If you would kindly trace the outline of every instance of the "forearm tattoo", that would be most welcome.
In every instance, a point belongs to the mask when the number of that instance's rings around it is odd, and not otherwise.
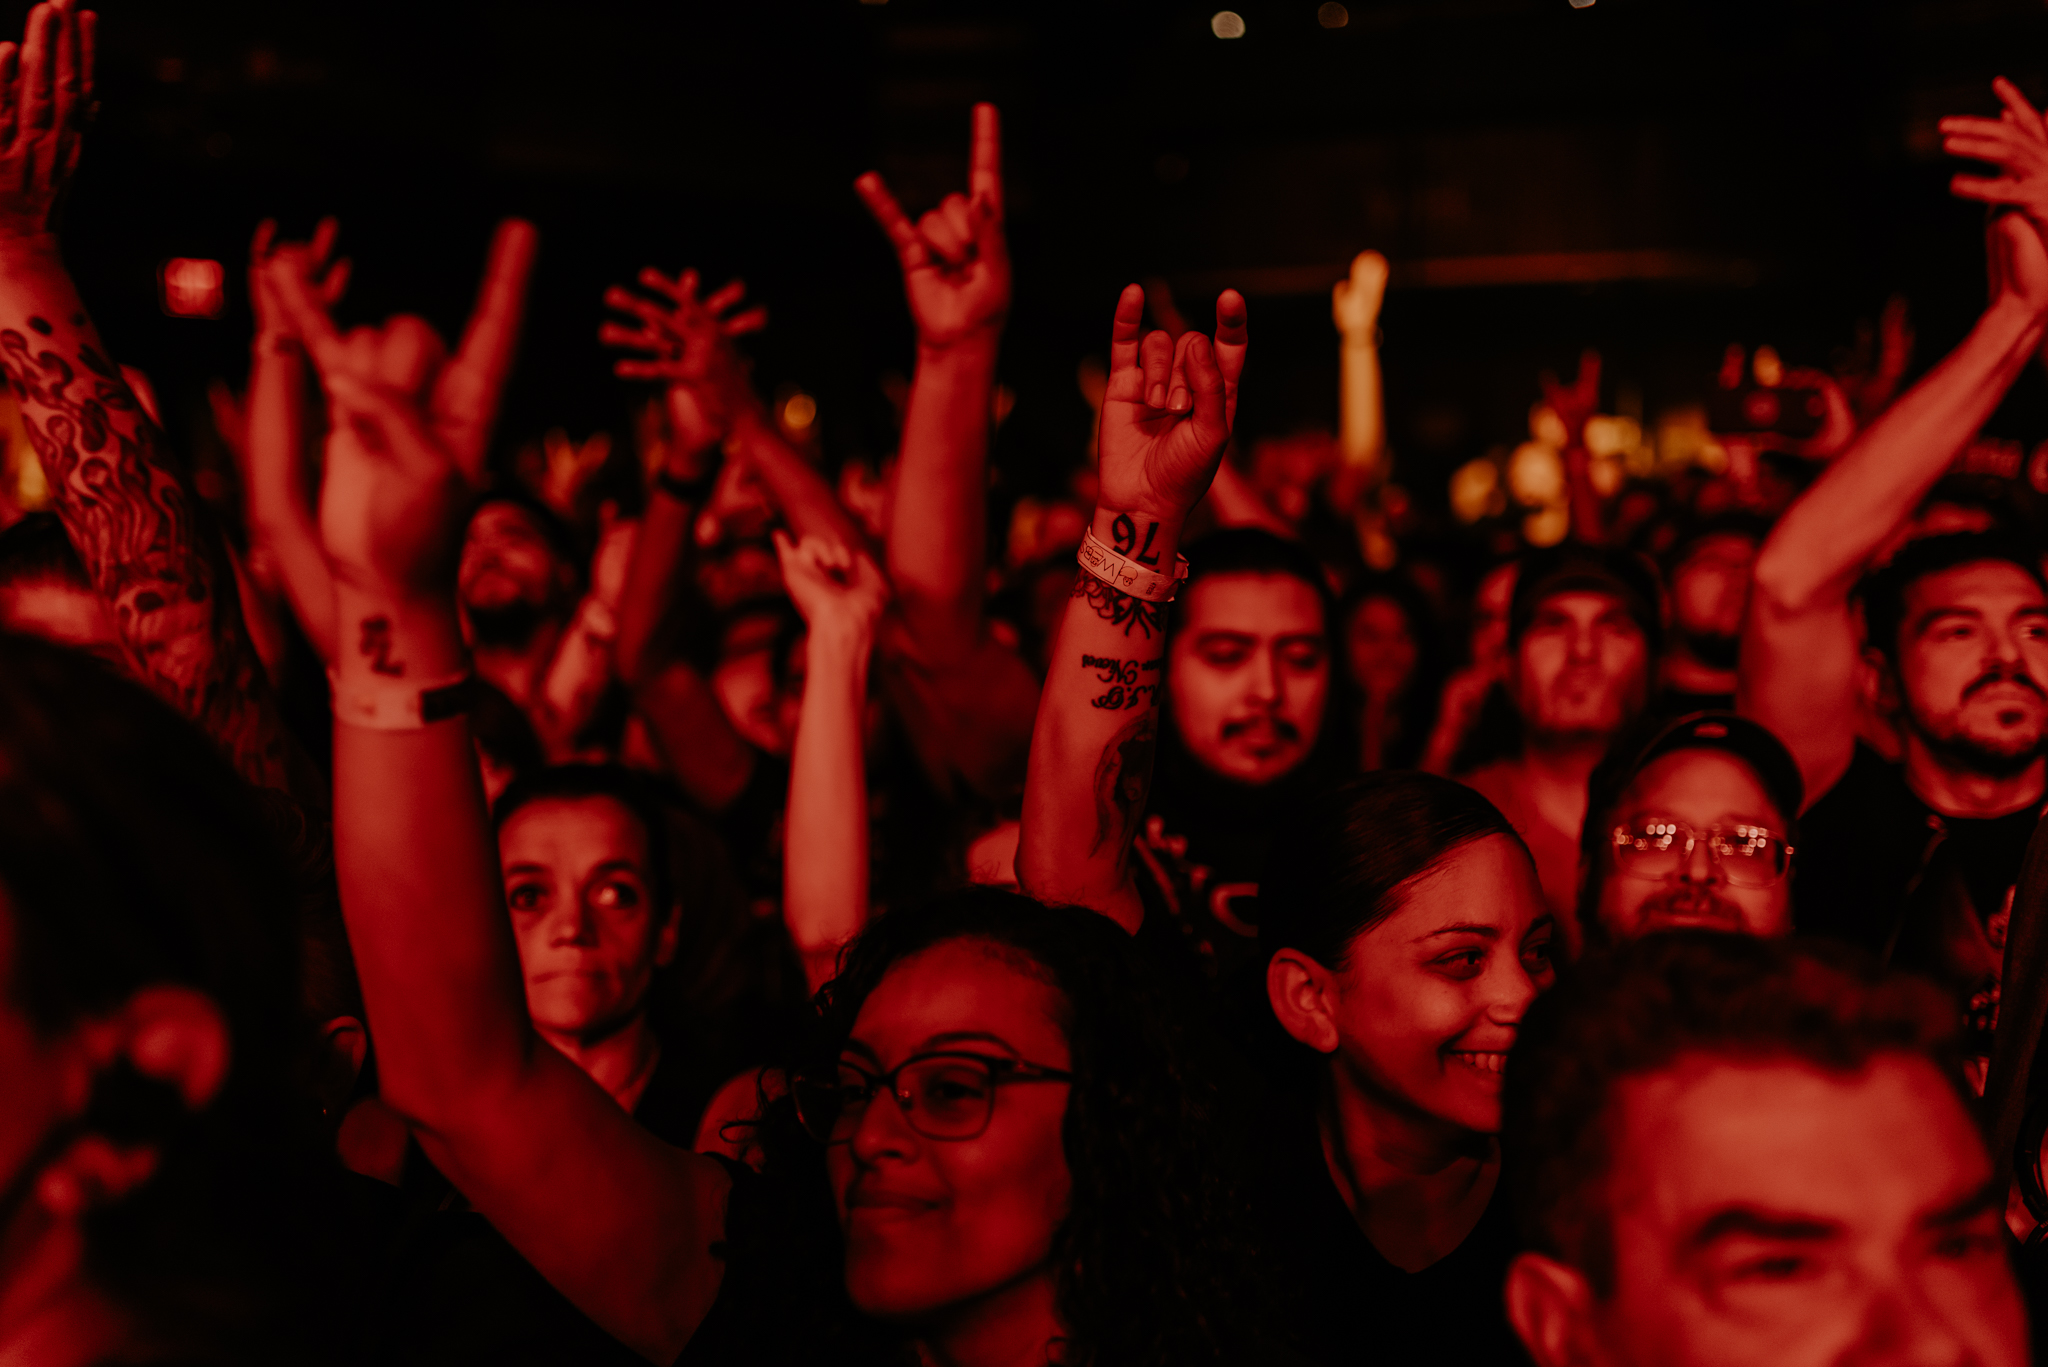
[[[1157,740],[1156,712],[1147,708],[1121,730],[1106,744],[1096,767],[1094,790],[1098,822],[1091,855],[1101,852],[1114,838],[1123,849],[1145,803]]]
[[[1130,596],[1112,587],[1083,570],[1078,573],[1071,597],[1085,599],[1098,617],[1123,631],[1127,637],[1136,631],[1149,640],[1162,629],[1160,605]]]
[[[269,698],[268,684],[241,618],[234,577],[189,488],[171,468],[157,427],[143,412],[118,370],[97,348],[84,313],[74,311],[60,330],[39,313],[27,317],[26,328],[0,327],[0,362],[21,404],[23,424],[54,492],[57,514],[144,682],[212,736],[248,780],[263,786],[286,787],[283,733]]]
[[[1083,653],[1081,657],[1082,668],[1094,671],[1099,682],[1110,685],[1106,692],[1090,700],[1093,707],[1106,710],[1126,710],[1155,703],[1158,699],[1160,659],[1124,659]]]

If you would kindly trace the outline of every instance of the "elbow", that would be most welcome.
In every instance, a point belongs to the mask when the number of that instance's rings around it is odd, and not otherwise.
[[[1772,538],[1761,550],[1753,568],[1750,609],[1753,619],[1763,621],[1797,617],[1838,604],[1843,595],[1839,583],[1818,574],[1795,549],[1773,544],[1777,538]]]

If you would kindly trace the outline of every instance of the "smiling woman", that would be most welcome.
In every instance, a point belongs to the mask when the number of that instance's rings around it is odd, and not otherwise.
[[[1274,1069],[1272,1149],[1260,1196],[1263,1244],[1286,1262],[1273,1281],[1294,1298],[1282,1319],[1296,1347],[1314,1358],[1339,1359],[1363,1322],[1373,1323],[1392,1361],[1519,1362],[1498,1289],[1516,1247],[1498,1191],[1501,1077],[1524,1010],[1550,984],[1552,925],[1528,851],[1498,811],[1475,791],[1436,776],[1383,770],[1339,789],[1284,826],[1262,882],[1260,948],[1268,957],[1265,987],[1289,1065]]]

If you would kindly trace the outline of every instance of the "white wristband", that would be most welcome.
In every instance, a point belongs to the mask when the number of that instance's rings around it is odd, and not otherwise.
[[[474,703],[476,677],[469,673],[425,685],[399,678],[358,679],[344,685],[333,671],[329,673],[335,720],[366,729],[391,731],[418,730],[469,711]]]
[[[1089,528],[1077,553],[1077,560],[1083,570],[1108,585],[1128,595],[1148,602],[1161,603],[1174,601],[1180,584],[1189,576],[1189,566],[1185,556],[1176,556],[1173,572],[1169,574],[1157,572],[1119,553],[1099,540]]]

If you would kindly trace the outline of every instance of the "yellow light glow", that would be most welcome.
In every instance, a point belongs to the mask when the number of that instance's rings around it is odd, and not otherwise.
[[[1558,503],[1543,508],[1526,516],[1523,522],[1523,534],[1528,543],[1538,548],[1556,545],[1563,541],[1569,530],[1569,513],[1565,504]]]
[[[781,416],[784,425],[792,431],[805,431],[812,425],[817,415],[817,404],[811,396],[803,393],[792,394],[784,403]]]
[[[1246,24],[1242,17],[1233,11],[1223,10],[1214,14],[1210,22],[1212,33],[1219,39],[1232,40],[1244,37],[1246,30]]]
[[[1583,437],[1589,452],[1597,457],[1619,456],[1634,449],[1641,444],[1643,434],[1641,424],[1630,418],[1606,415],[1596,415],[1588,420]]]
[[[1516,502],[1526,507],[1545,505],[1562,500],[1566,486],[1566,473],[1558,448],[1539,441],[1531,441],[1518,446],[1510,456],[1507,469],[1508,489]]]
[[[1334,29],[1346,26],[1349,18],[1348,11],[1344,5],[1333,1],[1322,4],[1317,13],[1319,25],[1327,29]]]
[[[1595,455],[1588,466],[1588,478],[1595,492],[1602,497],[1610,497],[1619,492],[1624,480],[1624,464],[1619,456],[1601,456]]]
[[[1775,388],[1783,383],[1784,366],[1777,352],[1771,346],[1761,346],[1756,349],[1752,361],[1752,369],[1757,385],[1768,388]]]
[[[1499,471],[1492,461],[1481,458],[1470,461],[1454,472],[1450,482],[1449,497],[1454,515],[1463,523],[1472,524],[1487,516],[1499,485]]]
[[[1563,421],[1556,412],[1547,405],[1539,403],[1532,408],[1529,421],[1530,433],[1534,440],[1561,450],[1569,444],[1570,436]]]

